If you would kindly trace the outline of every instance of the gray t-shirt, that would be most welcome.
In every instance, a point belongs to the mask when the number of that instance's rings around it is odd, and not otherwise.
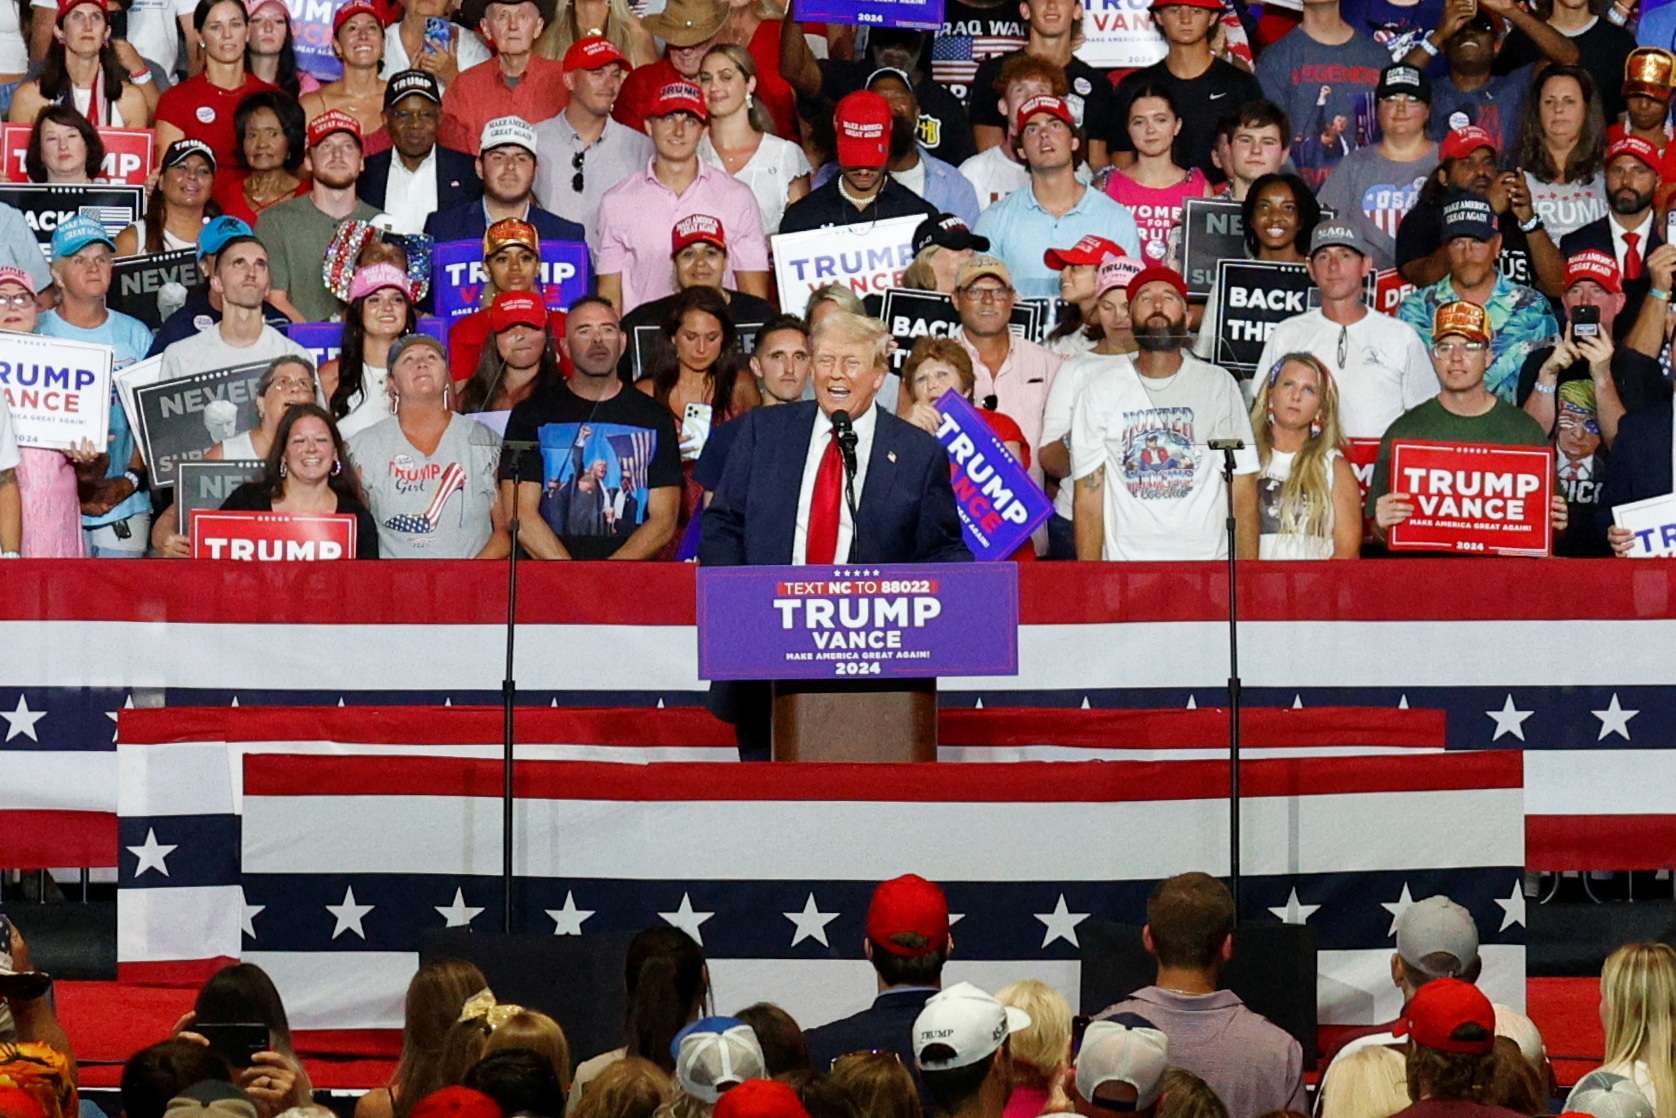
[[[485,425],[463,415],[453,415],[434,453],[425,456],[409,442],[394,415],[356,434],[347,444],[350,457],[359,472],[371,512],[378,525],[380,556],[386,558],[474,558],[492,536],[491,512],[497,496],[496,472],[500,454],[500,437]]]
[[[332,238],[342,221],[353,219],[366,221],[378,216],[380,211],[358,200],[350,215],[337,219],[318,210],[309,194],[275,204],[258,218],[254,231],[269,253],[272,288],[285,292],[291,302],[309,322],[326,321],[341,313],[343,306],[325,287],[323,263]]]
[[[168,346],[162,354],[161,379],[167,380],[191,374],[247,365],[286,355],[295,355],[312,362],[312,353],[266,324],[257,341],[249,346],[235,347],[224,341],[218,323]]]
[[[1342,45],[1319,44],[1299,26],[1268,47],[1260,57],[1255,72],[1265,96],[1285,110],[1293,132],[1289,142],[1297,170],[1316,189],[1337,161],[1339,151],[1349,152],[1371,141],[1377,131],[1373,95],[1383,68],[1391,64],[1388,52],[1359,31]],[[1333,143],[1322,143],[1324,132],[1334,137]]]
[[[1427,154],[1418,160],[1397,162],[1384,156],[1376,144],[1353,151],[1341,161],[1318,191],[1318,202],[1335,212],[1338,220],[1351,224],[1363,237],[1372,250],[1376,270],[1394,268],[1397,230],[1403,218],[1414,204],[1430,172],[1437,164],[1435,145],[1429,145]]]

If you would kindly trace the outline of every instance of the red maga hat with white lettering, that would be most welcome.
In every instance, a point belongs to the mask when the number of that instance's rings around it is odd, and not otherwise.
[[[1592,248],[1582,250],[1572,255],[1567,261],[1563,287],[1567,291],[1576,283],[1586,280],[1596,283],[1609,293],[1618,294],[1623,291],[1621,272],[1616,260],[1611,253]]]
[[[673,225],[671,255],[675,256],[691,245],[698,243],[708,243],[725,252],[727,248],[724,229],[720,220],[708,214],[690,214]]]
[[[1123,249],[1111,240],[1094,234],[1084,235],[1073,247],[1066,249],[1049,248],[1044,254],[1044,262],[1047,268],[1058,271],[1068,266],[1099,265],[1109,258],[1123,255]]]

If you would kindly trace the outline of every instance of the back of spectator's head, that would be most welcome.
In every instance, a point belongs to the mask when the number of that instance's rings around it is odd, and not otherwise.
[[[1181,1068],[1171,1068],[1165,1073],[1157,1108],[1159,1118],[1230,1118],[1226,1106],[1217,1094],[1203,1079]]]
[[[809,1118],[869,1118],[845,1088],[830,1076],[809,1070],[804,1070],[781,1076],[779,1080],[792,1088]]]
[[[937,985],[952,945],[950,937],[948,903],[940,887],[917,875],[906,874],[877,885],[868,908],[866,925],[868,958],[886,985]]]
[[[769,1078],[811,1066],[811,1058],[803,1031],[793,1017],[778,1005],[760,1001],[740,1011],[735,1015],[752,1029],[761,1049]]]
[[[825,315],[837,311],[843,311],[858,315],[866,315],[866,309],[860,297],[849,287],[837,282],[819,287],[811,293],[804,312],[807,325],[811,331]]]
[[[1509,1040],[1517,1047],[1525,1060],[1540,1072],[1547,1066],[1547,1055],[1544,1041],[1535,1023],[1527,1016],[1507,1006],[1495,1003],[1494,1008],[1496,1025],[1495,1030],[1497,1037]]]
[[[1608,957],[1603,968],[1601,983],[1606,1065],[1645,1059],[1656,1087],[1664,1086],[1676,1093],[1676,1084],[1670,1081],[1673,1046],[1676,1040],[1676,951],[1664,943],[1639,943],[1622,946]]]
[[[1406,1062],[1402,1051],[1383,1045],[1367,1045],[1335,1060],[1321,1087],[1321,1111],[1324,1118],[1389,1118],[1411,1104],[1407,1089]]]
[[[1478,931],[1471,915],[1467,910],[1443,895],[1436,895],[1408,904],[1396,921],[1396,953],[1393,958],[1393,979],[1408,997],[1431,980],[1448,977],[1476,983],[1481,967]]]
[[[462,960],[440,959],[421,964],[410,981],[405,998],[402,1054],[395,1074],[394,1111],[397,1118],[406,1118],[414,1102],[444,1085],[440,1070],[444,1042],[450,1028],[458,1021],[463,1006],[470,997],[487,987],[486,979],[475,965]]]
[[[494,1028],[483,1044],[482,1057],[505,1050],[528,1050],[544,1058],[552,1069],[562,1090],[568,1092],[571,1076],[571,1054],[567,1038],[556,1020],[545,1013],[525,1009],[508,1017]]]
[[[1597,1069],[1582,1077],[1575,1085],[1565,1101],[1564,1108],[1565,1113],[1588,1115],[1592,1118],[1654,1118],[1655,1110],[1644,1093],[1629,1077]]]
[[[257,1118],[258,1112],[256,1105],[246,1093],[228,1081],[207,1079],[187,1088],[169,1100],[164,1112],[167,1118]]]
[[[161,1118],[169,1101],[194,1084],[206,1080],[231,1080],[233,1072],[224,1059],[205,1046],[176,1037],[134,1052],[124,1064],[120,1084],[120,1098],[123,1118]]]
[[[921,1118],[922,1109],[917,1088],[911,1074],[894,1052],[852,1052],[834,1061],[829,1078],[848,1093],[862,1113],[869,1118]]]
[[[1163,1086],[1163,1078],[1168,1066],[1168,1042],[1164,1033],[1156,1028],[1126,1025],[1113,1021],[1102,1020],[1089,1023],[1076,1062],[1076,1089],[1080,1100],[1091,1108],[1084,1113],[1108,1111],[1131,1112],[1141,1115],[1153,1114]]]
[[[1047,984],[1035,978],[1009,984],[996,992],[996,999],[1005,1005],[1015,1007],[1025,1012],[1032,1020],[1029,1026],[1011,1034],[1009,1040],[1015,1084],[1046,1085],[1069,1060],[1072,1035],[1072,1010],[1064,996]]]
[[[194,1007],[194,1024],[262,1023],[268,1027],[274,1049],[283,1054],[292,1054],[292,1038],[283,1002],[270,977],[257,965],[241,962],[222,968],[210,977],[199,992]]]
[[[677,1084],[685,1094],[712,1106],[732,1087],[749,1079],[766,1077],[766,1070],[763,1052],[751,1027],[737,1018],[716,1016],[703,1018],[688,1025],[679,1032],[672,1043]]]
[[[552,1062],[545,1054],[528,1048],[506,1047],[488,1053],[468,1070],[462,1086],[479,1091],[493,1099],[504,1115],[528,1114],[544,1118],[564,1118],[565,1092]]]
[[[669,1075],[651,1061],[631,1055],[612,1063],[588,1083],[569,1118],[651,1118],[656,1111],[670,1102],[674,1094],[674,1085]]]
[[[1156,886],[1146,904],[1147,925],[1143,933],[1148,950],[1155,955],[1160,966],[1215,970],[1231,956],[1235,917],[1232,895],[1218,878],[1199,872],[1190,872],[1166,879]]]
[[[1003,1101],[1012,1084],[1007,1043],[1010,1033],[1030,1027],[1030,1016],[1019,1008],[1006,1006],[971,983],[958,983],[931,997],[915,1020],[912,1031],[914,1054],[926,1095],[943,1111],[953,1114],[987,1086],[992,1086]]]
[[[718,1118],[810,1118],[809,1113],[795,1090],[786,1083],[770,1079],[751,1079],[728,1091],[718,1103],[714,1111]]]
[[[1546,1114],[1549,1108],[1547,1094],[1543,1078],[1536,1068],[1526,1059],[1514,1040],[1498,1036],[1493,1040],[1491,1077],[1483,1097],[1485,1103],[1528,1115]]]
[[[1489,999],[1472,984],[1455,978],[1438,978],[1424,985],[1408,1002],[1392,1033],[1408,1039],[1407,1072],[1409,1094],[1416,1101],[1423,1099],[1485,1101],[1494,1073],[1495,1014]]]
[[[670,1046],[677,1033],[700,1012],[709,995],[709,981],[703,951],[690,935],[678,928],[667,926],[645,929],[631,940],[625,957],[626,1013],[625,1029],[628,1052],[653,1061],[667,1073],[675,1070]]]
[[[503,1118],[503,1113],[497,1103],[483,1092],[462,1086],[448,1086],[417,1101],[412,1110],[413,1118]]]

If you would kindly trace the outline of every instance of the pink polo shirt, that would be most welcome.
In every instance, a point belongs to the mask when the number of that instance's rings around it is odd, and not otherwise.
[[[474,155],[478,154],[483,127],[491,119],[509,115],[518,116],[533,125],[553,117],[567,105],[569,93],[564,84],[562,63],[533,54],[522,76],[515,85],[509,85],[495,56],[467,69],[448,85],[444,94],[437,140],[439,145]]]
[[[621,274],[624,311],[676,292],[671,254],[671,231],[678,220],[695,213],[713,216],[721,222],[728,249],[728,266],[722,286],[735,289],[735,272],[763,272],[769,269],[768,247],[755,197],[749,187],[720,169],[699,161],[697,176],[680,196],[661,183],[653,174],[654,158],[645,169],[614,186],[601,198],[594,271],[600,275]]]
[[[1043,479],[1038,457],[1045,407],[1050,388],[1065,358],[1037,344],[1015,336],[1011,338],[1008,354],[999,371],[994,373],[984,363],[963,329],[953,336],[971,357],[975,376],[974,397],[981,402],[989,394],[997,397],[996,409],[1015,420],[1031,451],[1029,471],[1039,485]]]

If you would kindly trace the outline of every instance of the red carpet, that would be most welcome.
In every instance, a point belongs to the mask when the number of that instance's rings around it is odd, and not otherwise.
[[[121,1062],[132,1052],[167,1035],[178,1018],[192,1006],[193,990],[125,986],[116,983],[61,981],[56,985],[60,1018],[70,1036],[82,1068],[82,1081],[89,1086],[114,1086],[119,1080]],[[1527,985],[1528,1013],[1542,1031],[1560,1083],[1566,1087],[1600,1062],[1604,1037],[1598,1015],[1598,980],[1593,978],[1532,978]],[[310,1055],[304,1039],[305,1063],[317,1088],[365,1088],[384,1084],[395,1066],[388,1036],[364,1033],[364,1042],[345,1052],[339,1046],[329,1058]]]

